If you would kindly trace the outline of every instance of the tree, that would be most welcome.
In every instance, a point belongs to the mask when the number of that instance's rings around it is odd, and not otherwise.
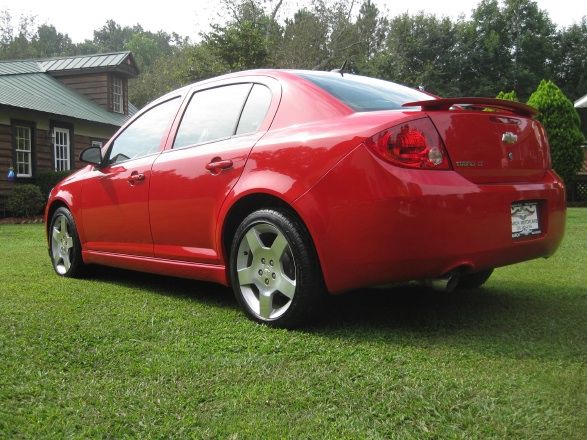
[[[537,118],[544,126],[548,135],[554,169],[563,179],[568,187],[573,182],[582,162],[583,156],[581,144],[585,139],[580,129],[580,119],[572,103],[556,85],[551,81],[542,80],[536,91],[530,97],[528,104],[539,111]]]
[[[536,2],[531,0],[506,0],[502,12],[508,25],[508,35],[510,54],[512,59],[511,84],[519,96],[528,97],[541,78],[552,78],[553,49],[556,32],[556,28],[545,11],[539,9]]]
[[[30,44],[35,57],[51,57],[70,54],[73,50],[74,46],[69,36],[66,34],[59,33],[53,25],[44,24],[38,27],[36,33],[31,40]]]
[[[508,75],[512,68],[512,62],[509,51],[508,25],[496,0],[482,0],[472,12],[471,20],[460,22],[457,27],[457,43],[455,49],[455,62],[459,67],[457,75],[461,95],[473,96],[492,96],[505,86],[510,86]]]
[[[508,100],[512,101],[519,102],[518,96],[517,96],[516,92],[512,90],[513,91],[507,92],[500,91],[495,98],[499,99]]]
[[[435,16],[421,13],[412,17],[406,13],[391,20],[385,46],[385,50],[375,59],[377,76],[387,79],[416,87],[421,86],[434,93],[445,95],[457,94],[459,89],[458,74],[458,66],[455,60],[453,49],[457,43],[455,26],[449,18],[439,19]]]
[[[557,35],[555,47],[554,75],[562,90],[573,100],[580,98],[587,92],[587,16],[583,16],[580,22],[561,30]]]
[[[380,53],[383,48],[386,35],[386,30],[388,26],[388,21],[385,17],[381,17],[380,12],[376,5],[370,0],[364,0],[361,6],[356,22],[357,33],[360,44],[360,54],[355,63],[360,73],[371,74],[375,73],[371,67],[373,59]]]
[[[310,69],[328,57],[326,43],[328,32],[328,28],[315,13],[307,9],[300,9],[294,15],[292,19],[286,19],[284,29],[283,39],[282,39],[276,61],[280,67]]]

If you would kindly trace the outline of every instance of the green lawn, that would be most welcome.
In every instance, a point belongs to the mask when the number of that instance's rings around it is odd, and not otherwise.
[[[230,290],[215,285],[108,269],[96,270],[93,278],[81,280],[62,279],[54,274],[46,252],[42,225],[0,226],[0,248],[3,254],[0,278],[0,438],[86,438],[90,437],[275,439],[380,438],[416,439],[467,438],[587,439],[587,209],[569,209],[566,239],[556,255],[548,260],[538,260],[497,270],[484,288],[474,292],[443,294],[412,287],[357,292],[334,299],[326,320],[302,331],[274,330],[249,322],[237,308]]]

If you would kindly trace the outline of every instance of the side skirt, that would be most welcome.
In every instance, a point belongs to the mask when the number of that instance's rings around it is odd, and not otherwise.
[[[215,282],[227,286],[229,285],[226,274],[226,270],[224,265],[213,265],[162,259],[152,257],[138,256],[134,256],[103,252],[82,250],[83,261],[88,264],[97,264],[126,269],[192,279]]]

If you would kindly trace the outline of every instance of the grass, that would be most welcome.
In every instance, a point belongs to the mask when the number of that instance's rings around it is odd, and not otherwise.
[[[245,320],[228,289],[210,284],[102,268],[90,279],[74,280],[57,277],[50,266],[41,225],[0,226],[0,244],[4,257],[0,278],[0,438],[270,438],[314,439],[345,438],[403,439],[478,438],[587,439],[587,209],[569,209],[566,238],[557,254],[549,260],[537,260],[497,270],[482,290],[444,295],[411,286],[384,291],[367,290],[335,298],[324,321],[302,331],[272,330]]]

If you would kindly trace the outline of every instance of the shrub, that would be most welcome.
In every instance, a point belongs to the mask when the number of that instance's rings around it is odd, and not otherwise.
[[[514,101],[519,102],[516,92],[512,90],[513,91],[508,92],[505,92],[501,91],[497,94],[496,98],[499,99]]]
[[[39,214],[45,202],[45,200],[38,186],[31,184],[16,184],[9,194],[6,202],[6,206],[9,212],[16,216],[30,217]]]
[[[580,118],[572,103],[556,85],[551,81],[542,80],[536,91],[530,97],[528,104],[539,111],[537,118],[544,126],[548,135],[554,169],[563,179],[568,187],[574,181],[576,173],[580,169],[583,157],[581,144],[585,139],[580,129]]]
[[[72,172],[70,171],[43,171],[39,172],[36,178],[36,182],[45,200],[48,198],[49,193],[54,186],[66,177]]]

